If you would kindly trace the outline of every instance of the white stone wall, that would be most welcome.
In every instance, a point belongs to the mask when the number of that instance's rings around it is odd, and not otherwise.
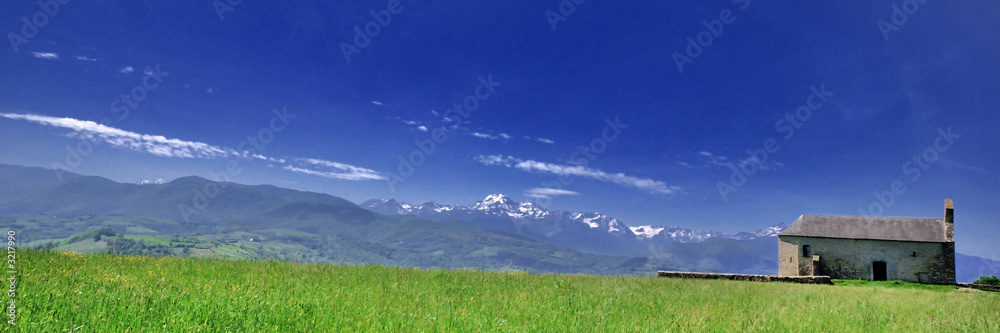
[[[947,251],[955,249],[953,243],[930,243],[872,240],[863,240],[803,237],[796,236],[779,236],[779,276],[828,275],[832,278],[872,280],[872,261],[886,261],[888,279],[930,283],[954,283],[954,252],[949,255]],[[812,272],[812,257],[802,257],[802,245],[810,245],[812,255],[820,255],[820,272]],[[951,281],[947,281],[950,273]]]

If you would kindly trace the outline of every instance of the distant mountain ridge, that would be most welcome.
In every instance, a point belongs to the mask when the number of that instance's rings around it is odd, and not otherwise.
[[[696,243],[714,239],[752,240],[759,238],[775,237],[788,226],[783,223],[759,230],[734,234],[697,230],[672,226],[667,227],[641,226],[629,226],[621,221],[598,212],[570,212],[559,210],[551,211],[530,202],[517,202],[505,194],[492,194],[468,206],[441,204],[433,201],[420,204],[401,202],[391,198],[367,200],[359,206],[382,214],[393,215],[411,215],[432,220],[466,219],[484,228],[517,233],[537,240],[546,241],[580,250],[597,253],[620,253],[653,248],[676,242],[685,243]],[[581,239],[594,241],[587,242]]]
[[[105,220],[120,232],[174,236],[201,235],[218,239],[238,239],[247,233],[266,238],[288,259],[298,252],[318,262],[369,263],[415,267],[513,267],[538,272],[621,274],[644,275],[663,269],[765,274],[777,273],[777,235],[788,226],[781,224],[751,232],[730,234],[673,227],[633,226],[597,212],[551,211],[532,203],[519,203],[504,195],[491,195],[468,206],[433,203],[414,205],[390,199],[370,200],[360,206],[333,195],[281,188],[274,186],[217,182],[194,176],[183,177],[161,184],[120,183],[105,178],[61,172],[59,177],[50,169],[0,164],[0,229],[18,230],[20,235],[36,239],[61,238],[102,225],[88,222]],[[956,270],[959,281],[970,282],[980,275],[1000,275],[1000,262],[956,253]],[[213,184],[225,187],[206,203],[192,202],[196,195]],[[198,213],[185,221],[179,205],[191,205]]]
[[[64,173],[61,180],[49,169],[8,165],[0,165],[0,185],[8,186],[0,192],[0,229],[16,230],[23,240],[61,239],[93,228],[110,227],[120,233],[181,237],[194,236],[234,240],[251,233],[257,240],[246,245],[257,247],[264,237],[269,247],[286,258],[308,258],[314,262],[330,262],[432,268],[457,268],[514,269],[541,272],[642,275],[666,266],[650,263],[646,256],[625,257],[586,253],[516,235],[479,228],[464,221],[434,221],[406,216],[388,216],[375,213],[334,195],[281,188],[269,185],[246,185],[228,182],[217,182],[195,176],[182,177],[160,184],[119,183],[105,178]],[[209,197],[207,189],[218,187]]]

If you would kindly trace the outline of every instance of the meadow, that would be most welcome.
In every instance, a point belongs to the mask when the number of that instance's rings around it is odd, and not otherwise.
[[[17,252],[16,321],[13,327],[4,319],[3,332],[313,332],[350,331],[449,332],[499,331],[504,332],[559,332],[772,331],[1000,331],[1000,293],[955,291],[952,287],[923,287],[894,283],[829,286],[656,278],[542,274],[464,270],[424,270],[369,266],[322,265],[273,261],[233,260],[210,258],[146,257],[30,250]]]

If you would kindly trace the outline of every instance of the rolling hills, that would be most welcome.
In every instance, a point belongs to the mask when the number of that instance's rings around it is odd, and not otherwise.
[[[343,199],[324,194],[289,190],[266,185],[254,186],[212,181],[197,177],[186,177],[162,184],[143,185],[119,183],[98,177],[66,177],[64,182],[47,187],[41,186],[33,193],[3,198],[0,205],[0,227],[15,229],[26,239],[40,245],[97,227],[110,227],[120,234],[144,234],[175,238],[196,237],[205,242],[222,242],[246,249],[250,258],[275,258],[313,262],[366,263],[413,267],[475,267],[487,269],[514,269],[538,272],[613,274],[649,274],[657,268],[644,257],[615,256],[585,253],[507,233],[482,229],[462,221],[433,221],[406,216],[386,216],[369,211]],[[3,166],[0,178],[26,181],[32,177],[52,177],[36,168]],[[220,190],[201,204],[196,197],[217,185]],[[182,247],[175,247],[169,253],[181,255]],[[185,208],[196,210],[185,218]],[[97,251],[106,246],[91,246]]]
[[[776,235],[784,225],[730,235],[675,227],[630,226],[602,213],[551,211],[530,203],[518,203],[503,195],[492,195],[469,206],[428,203],[416,206],[389,199],[370,200],[360,206],[329,194],[299,191],[267,185],[252,186],[193,177],[143,184],[118,183],[104,178],[63,172],[60,178],[50,169],[0,165],[0,227],[17,231],[24,243],[33,246],[51,245],[61,249],[85,249],[90,252],[114,249],[113,238],[72,245],[60,243],[65,238],[105,226],[126,239],[133,236],[154,237],[169,249],[148,246],[128,252],[255,259],[271,258],[313,263],[378,264],[406,267],[481,268],[491,270],[628,275],[651,275],[660,269],[761,274],[776,273]],[[957,262],[958,281],[970,282],[980,275],[1000,275],[1000,262],[959,254]]]

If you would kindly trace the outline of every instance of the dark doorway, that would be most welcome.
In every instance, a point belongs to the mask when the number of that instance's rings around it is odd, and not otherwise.
[[[873,281],[887,281],[887,267],[886,262],[882,261],[873,261],[872,265],[873,273]]]

